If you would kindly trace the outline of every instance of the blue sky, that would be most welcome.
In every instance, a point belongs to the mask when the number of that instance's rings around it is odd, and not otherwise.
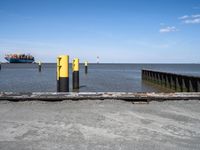
[[[96,62],[96,57],[100,56],[100,62],[119,63],[200,63],[200,0],[90,0],[1,0],[0,5],[0,61],[4,61],[4,55],[7,53],[30,53],[34,55],[36,59],[45,62],[55,62],[58,55],[63,54],[69,54],[71,59],[77,57],[82,61]]]

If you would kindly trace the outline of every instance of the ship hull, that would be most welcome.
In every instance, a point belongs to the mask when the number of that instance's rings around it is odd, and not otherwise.
[[[33,63],[35,61],[33,60],[21,59],[9,58],[4,58],[10,63]]]

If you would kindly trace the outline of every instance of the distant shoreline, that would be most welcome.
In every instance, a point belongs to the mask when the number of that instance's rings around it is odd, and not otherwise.
[[[133,64],[138,65],[152,65],[150,64],[155,65],[200,65],[200,63],[88,63],[94,65],[94,64],[99,65],[108,65],[112,64],[121,65],[129,65]],[[37,62],[33,63],[15,63],[1,62],[1,64],[29,64],[29,65],[33,64],[37,64]],[[56,64],[56,62],[41,62],[44,64]],[[80,64],[84,64],[84,62],[80,62]]]

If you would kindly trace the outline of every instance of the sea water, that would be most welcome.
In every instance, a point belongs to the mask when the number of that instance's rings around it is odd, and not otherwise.
[[[80,70],[79,74],[80,78],[80,92],[161,92],[165,89],[153,85],[146,82],[142,81],[141,76],[141,69],[149,69],[159,71],[169,72],[194,76],[200,76],[200,64],[88,64],[88,74],[85,74],[84,69],[84,65],[80,63]],[[56,64],[50,63],[43,63],[42,66],[42,71],[39,73],[37,64],[2,64],[2,69],[0,72],[0,91],[15,92],[56,92]],[[72,91],[72,72],[70,67],[70,77],[69,75],[70,83],[70,91]]]

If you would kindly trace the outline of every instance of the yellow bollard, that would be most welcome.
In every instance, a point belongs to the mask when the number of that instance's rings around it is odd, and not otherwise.
[[[76,57],[73,61],[72,66],[73,72],[72,77],[73,75],[73,82],[72,80],[73,84],[73,89],[79,89],[79,59],[77,58]]]
[[[57,60],[57,92],[69,92],[69,56],[67,55],[62,55],[58,57]]]
[[[89,62],[85,61],[85,74],[89,73],[88,72],[88,63]]]

